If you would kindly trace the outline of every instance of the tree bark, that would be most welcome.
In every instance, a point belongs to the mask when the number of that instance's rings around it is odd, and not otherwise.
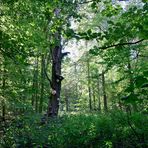
[[[50,81],[51,89],[51,94],[48,105],[47,112],[47,116],[50,117],[56,117],[58,115],[59,105],[60,96],[61,90],[61,82],[63,79],[63,77],[61,75],[61,67],[62,59],[69,53],[62,53],[61,36],[61,26],[59,25],[60,26],[56,26],[56,32],[55,32],[53,37],[55,42],[54,43],[52,50],[51,48],[52,65],[52,76]],[[55,8],[53,13],[56,19],[59,20],[60,15],[61,11],[59,8]]]
[[[56,35],[57,44],[53,50],[52,53],[52,72],[51,85],[52,91],[51,89],[51,94],[50,99],[48,105],[47,116],[50,117],[54,117],[58,115],[59,105],[60,96],[61,88],[61,82],[63,79],[63,77],[61,75],[61,64],[63,56],[61,42],[61,36],[59,31]]]

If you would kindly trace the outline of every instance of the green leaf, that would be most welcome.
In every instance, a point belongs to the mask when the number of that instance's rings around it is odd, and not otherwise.
[[[143,4],[144,3],[148,2],[148,0],[142,0]]]
[[[96,7],[96,2],[93,2],[91,5],[92,9],[95,9]]]
[[[148,71],[144,71],[143,74],[145,77],[148,77]]]
[[[90,28],[87,32],[88,35],[91,35],[92,32]]]
[[[147,88],[148,87],[148,83],[146,83],[141,86],[143,88]]]
[[[138,100],[137,96],[135,94],[131,93],[130,94],[121,98],[121,100],[122,100],[128,103],[133,103]]]
[[[148,82],[148,80],[142,76],[139,76],[135,78],[135,84],[137,88],[141,87],[144,83]]]
[[[72,29],[68,29],[66,32],[67,37],[72,37],[74,34],[74,30]]]

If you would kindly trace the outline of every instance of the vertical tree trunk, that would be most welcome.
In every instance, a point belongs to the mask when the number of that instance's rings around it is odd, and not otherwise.
[[[51,101],[49,101],[47,114],[49,117],[53,117],[58,115],[59,105],[60,96],[61,88],[61,82],[63,78],[61,75],[61,67],[62,53],[62,49],[61,45],[57,45],[53,50],[52,55],[52,77],[51,82],[52,86],[51,95]],[[59,41],[60,36],[58,39]]]
[[[43,104],[44,94],[44,82],[45,76],[44,69],[45,65],[45,61],[44,57],[45,59],[44,54],[42,54],[41,59],[41,92],[40,96],[39,109],[40,114],[41,113],[43,108]]]
[[[37,56],[36,67],[36,77],[35,90],[35,111],[38,112],[38,99],[39,101],[38,94],[38,69],[39,65],[38,64],[38,60],[39,60]]]
[[[108,108],[107,103],[107,97],[105,87],[105,79],[104,72],[102,72],[102,85],[103,95],[104,105],[104,109],[106,112]]]
[[[2,120],[5,121],[5,114],[6,114],[6,104],[5,104],[5,87],[6,87],[6,67],[5,67],[5,63],[4,63],[4,65],[3,65],[3,77],[2,77],[2,102],[1,102],[2,103]],[[4,61],[5,62],[5,61]]]
[[[62,53],[61,38],[61,26],[57,26],[56,29],[57,30],[54,35],[54,40],[55,42],[53,46],[54,46],[52,50],[51,49],[52,65],[52,77],[50,83],[52,89],[51,92],[51,96],[49,100],[47,112],[47,116],[50,117],[54,117],[58,115],[59,105],[60,96],[61,88],[61,82],[63,79],[63,77],[61,75],[61,66],[62,60],[65,55],[67,55],[67,53]],[[61,10],[59,8],[56,8],[54,11],[55,19],[56,17],[58,21],[60,16]]]
[[[95,89],[93,85],[92,89],[92,93],[93,101],[93,110],[96,110],[96,102]]]
[[[91,88],[90,84],[91,86],[90,73],[90,63],[88,58],[87,63],[87,70],[88,82],[88,86],[89,100],[89,106],[90,112],[92,109],[92,95]]]
[[[74,107],[76,111],[78,107],[79,96],[78,93],[78,83],[77,70],[77,63],[75,61],[74,66],[74,70],[75,80],[76,78],[75,83],[75,90],[74,88],[75,93],[74,91],[75,97],[74,95],[75,98]]]
[[[32,107],[34,107],[35,97],[35,80],[36,82],[35,77],[36,73],[35,72],[35,68],[34,66],[34,71],[32,83],[32,97],[31,101]]]
[[[38,109],[38,58],[37,56],[35,63],[34,72],[33,80],[32,91],[33,91],[32,98],[32,103],[31,101],[33,108],[35,105],[35,110],[37,113]]]
[[[98,110],[101,111],[101,105],[100,92],[100,79],[98,75],[97,85],[98,93]]]

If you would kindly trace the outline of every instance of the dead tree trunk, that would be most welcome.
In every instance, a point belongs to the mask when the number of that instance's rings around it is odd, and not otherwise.
[[[51,88],[51,94],[48,105],[47,114],[48,117],[54,117],[58,115],[59,105],[60,96],[61,88],[61,82],[63,79],[63,77],[61,75],[61,65],[63,57],[67,55],[68,53],[69,52],[62,53],[61,36],[61,26],[57,26],[56,29],[57,30],[54,34],[53,38],[55,42],[54,41],[54,45],[52,45],[51,53],[52,61],[52,72],[51,81],[48,77],[46,72],[46,75],[47,77],[50,82]],[[55,11],[54,12],[55,18],[59,19],[60,14],[61,10],[57,8],[53,10]]]
[[[61,88],[61,82],[63,79],[63,77],[61,75],[61,63],[63,55],[62,50],[62,46],[60,45],[58,45],[53,49],[52,54],[52,71],[51,86],[52,90],[51,91],[51,96],[50,100],[51,99],[49,104],[48,105],[48,109],[47,113],[48,117],[53,117],[58,115],[59,105],[60,96]]]

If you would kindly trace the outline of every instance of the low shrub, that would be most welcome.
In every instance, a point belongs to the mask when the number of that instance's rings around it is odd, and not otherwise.
[[[147,116],[143,114],[137,113],[132,114],[127,116],[127,114],[120,111],[115,111],[105,114],[88,114],[66,115],[53,119],[49,119],[47,124],[41,125],[40,122],[41,117],[38,115],[27,115],[22,118],[16,119],[10,126],[5,129],[5,133],[1,139],[2,147],[5,148],[9,147],[20,148],[79,148],[121,148],[143,148],[147,147],[147,143],[146,143],[148,136]]]

